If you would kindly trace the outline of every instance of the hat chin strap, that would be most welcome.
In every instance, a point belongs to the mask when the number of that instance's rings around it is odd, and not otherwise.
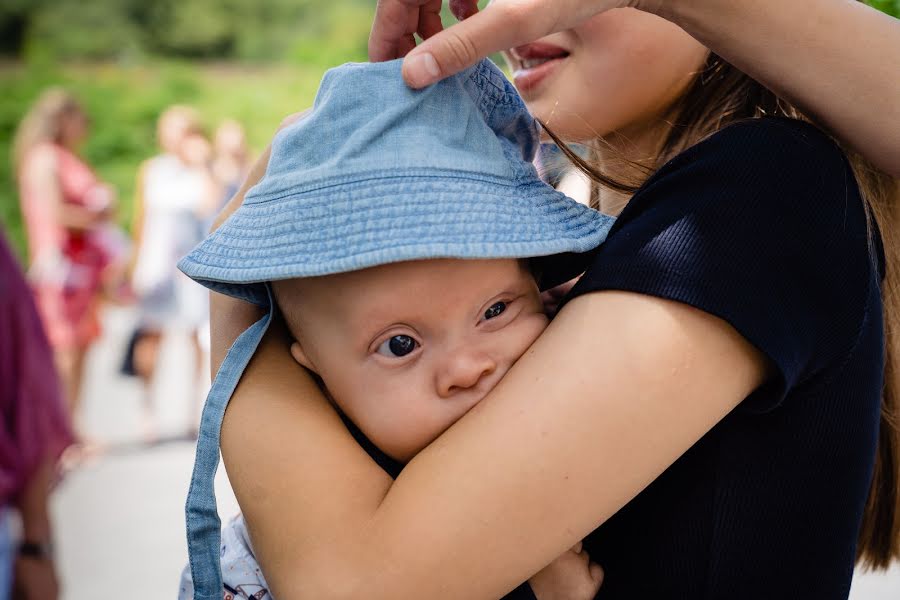
[[[223,582],[220,563],[221,523],[218,515],[214,487],[214,480],[219,461],[221,427],[225,410],[241,376],[271,323],[275,306],[269,286],[266,286],[269,294],[269,309],[266,315],[242,333],[230,348],[212,384],[202,413],[192,477],[186,504],[186,521],[189,561],[194,590],[194,600],[222,600]]]

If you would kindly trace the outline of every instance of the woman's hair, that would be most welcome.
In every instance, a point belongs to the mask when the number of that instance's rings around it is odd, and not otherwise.
[[[77,113],[82,113],[83,109],[73,95],[61,88],[53,87],[44,91],[30,108],[20,123],[14,137],[12,158],[13,166],[13,172],[17,173],[23,162],[25,156],[32,148],[42,143],[61,143],[63,117]]]
[[[900,361],[900,240],[898,234],[900,204],[897,181],[874,168],[856,153],[848,151],[848,156],[866,204],[867,219],[878,224],[884,248],[886,276],[882,288],[885,329],[886,359],[878,447],[874,473],[859,535],[857,561],[870,568],[886,568],[893,558],[900,558]],[[641,180],[625,181],[611,177],[600,170],[596,146],[587,159],[579,155],[547,128],[548,133],[571,162],[597,185],[621,192],[634,193],[650,174],[676,155],[726,126],[739,121],[773,115],[809,121],[797,109],[778,97],[771,91],[715,54],[710,54],[704,66],[673,109],[674,121],[656,156],[643,163],[628,161]],[[592,195],[592,204],[597,209],[597,193]],[[597,140],[604,147],[610,147],[604,140]]]

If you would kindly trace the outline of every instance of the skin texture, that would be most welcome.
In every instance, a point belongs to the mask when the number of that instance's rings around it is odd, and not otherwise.
[[[290,347],[295,360],[320,376],[334,402],[374,444],[396,460],[407,462],[488,394],[548,324],[534,279],[515,259],[498,260],[436,260],[403,262],[328,276],[274,282],[273,287],[289,327],[298,341]],[[391,348],[391,341],[409,343],[413,350],[399,356]]]
[[[44,543],[52,539],[51,526],[48,508],[50,492],[54,474],[54,460],[49,457],[40,464],[26,484],[18,499],[17,503],[22,521],[22,538],[36,543]],[[54,561],[49,559],[17,556],[14,563],[15,588],[13,592],[14,597],[29,600],[56,600],[60,593]]]
[[[297,341],[290,344],[293,358],[321,378],[331,401],[379,448],[400,462],[407,462],[482,400],[497,384],[546,327],[548,323],[534,278],[520,260],[457,260],[447,259],[395,263],[353,272],[320,277],[273,282],[273,288],[288,327]],[[604,575],[579,542],[528,580],[538,600],[589,600],[595,596]],[[398,355],[390,342],[409,342]]]
[[[636,158],[649,156],[655,151],[654,142],[658,135],[659,119],[685,90],[706,59],[708,50],[675,25],[651,14],[633,10],[617,10],[599,14],[575,26],[503,53],[514,74],[528,73],[522,67],[530,49],[557,48],[566,55],[547,64],[552,70],[534,87],[523,86],[524,77],[515,78],[515,82],[532,113],[565,139],[576,141],[591,140],[616,134],[611,140]],[[603,98],[603,110],[597,110],[598,98]]]
[[[458,16],[474,16],[443,31],[436,9],[438,0],[380,0],[369,44],[371,60],[384,60],[406,56],[403,75],[411,86],[418,88],[457,71],[492,53],[514,47],[578,25],[593,16],[616,8],[630,7],[656,14],[676,24],[705,45],[813,117],[885,172],[900,177],[900,77],[900,22],[861,3],[847,0],[757,0],[749,3],[724,0],[494,0],[487,9],[475,15],[476,0],[455,0],[450,3]],[[414,32],[427,39],[414,52]]]

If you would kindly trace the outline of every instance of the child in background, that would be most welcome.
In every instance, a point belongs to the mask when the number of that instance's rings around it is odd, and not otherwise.
[[[406,463],[480,402],[548,325],[539,291],[576,274],[589,252],[602,242],[613,220],[570,199],[540,181],[531,162],[538,143],[538,129],[511,85],[488,61],[422,92],[411,92],[400,79],[400,62],[343,66],[326,74],[311,114],[276,136],[265,178],[249,192],[243,207],[179,264],[186,274],[215,290],[271,307],[277,304],[294,339],[290,350],[296,361],[314,373],[357,441],[395,478]],[[220,371],[205,408],[188,509],[188,534],[192,574],[185,570],[180,597],[263,597],[269,592],[241,516],[231,521],[219,543],[217,518],[207,495],[219,450],[206,445],[216,441],[227,398],[257,343],[241,347],[239,340]],[[506,598],[594,598],[602,572],[577,545]]]

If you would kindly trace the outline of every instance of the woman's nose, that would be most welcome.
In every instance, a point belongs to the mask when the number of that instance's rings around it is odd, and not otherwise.
[[[474,351],[460,350],[450,354],[439,368],[436,383],[439,396],[448,398],[459,392],[476,388],[482,380],[495,372],[497,368],[497,363],[488,353],[481,351]]]

